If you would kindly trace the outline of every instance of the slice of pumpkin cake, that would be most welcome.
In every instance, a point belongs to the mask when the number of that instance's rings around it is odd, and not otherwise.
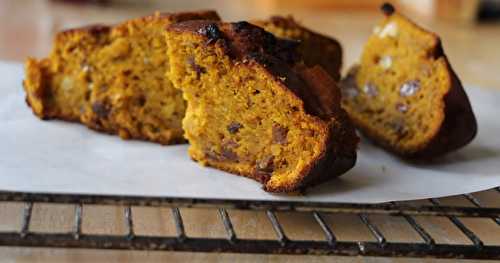
[[[333,178],[349,170],[355,164],[358,139],[345,113],[340,106],[340,93],[333,79],[320,67],[310,68],[302,64],[295,50],[297,43],[293,41],[278,39],[261,28],[245,22],[233,23],[219,23],[211,21],[187,21],[169,26],[166,33],[170,69],[168,75],[175,87],[181,89],[188,106],[183,123],[186,137],[190,144],[189,153],[192,158],[202,164],[252,178],[261,182],[265,190],[275,192],[291,192]]]
[[[433,158],[457,149],[469,143],[476,136],[477,124],[467,96],[443,51],[440,39],[436,34],[426,31],[395,11],[391,5],[386,4],[381,7],[385,17],[375,28],[374,32],[367,41],[359,65],[354,66],[341,84],[343,96],[343,105],[356,126],[363,134],[388,150],[406,158]]]
[[[52,50],[48,58],[38,60],[31,58],[26,61],[26,77],[24,81],[26,100],[36,115],[42,119],[59,119],[80,122],[95,130],[118,135],[123,138],[142,139],[167,144],[184,141],[181,123],[185,110],[185,103],[179,90],[175,89],[165,75],[168,65],[166,56],[165,27],[170,24],[186,20],[201,19],[219,20],[218,16],[213,10],[189,13],[157,13],[151,16],[130,20],[116,26],[93,26],[63,31],[56,36]]]
[[[342,48],[339,42],[335,39],[315,32],[305,27],[299,23],[291,16],[284,17],[282,16],[273,16],[266,20],[252,21],[252,23],[259,26],[278,37],[299,41],[300,44],[298,45],[297,50],[301,55],[304,62],[307,66],[312,67],[316,65],[321,65],[337,82],[340,78],[340,72],[342,65]]]

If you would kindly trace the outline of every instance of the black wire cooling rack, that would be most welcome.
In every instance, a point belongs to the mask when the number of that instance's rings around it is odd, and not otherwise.
[[[377,204],[320,203],[201,199],[157,197],[77,195],[10,192],[0,192],[0,202],[23,202],[24,206],[20,230],[0,232],[0,245],[7,246],[52,247],[106,249],[165,250],[203,252],[267,253],[278,254],[299,254],[368,256],[404,257],[468,258],[473,259],[500,259],[500,245],[487,245],[469,228],[462,222],[462,218],[484,218],[493,220],[495,227],[500,227],[500,207],[483,207],[478,198],[471,194],[462,195],[474,206],[446,206],[438,199],[429,199],[429,205],[413,205],[405,202]],[[127,231],[124,235],[93,234],[82,232],[83,208],[87,205],[103,205],[124,207],[124,218]],[[65,233],[53,233],[30,231],[33,205],[38,203],[70,204],[75,207],[72,231]],[[170,207],[177,235],[170,236],[154,236],[137,234],[134,230],[134,218],[131,207]],[[187,235],[179,208],[194,208],[200,207],[217,210],[227,235],[225,238],[193,237]],[[259,210],[265,213],[275,233],[276,238],[271,240],[241,238],[237,236],[227,209]],[[324,234],[324,240],[293,240],[288,238],[276,214],[283,211],[307,213],[314,219]],[[356,215],[374,237],[374,241],[348,241],[338,240],[333,230],[324,220],[324,214],[346,213]],[[446,218],[469,240],[469,244],[441,244],[425,228],[415,220],[415,216],[440,217]],[[379,214],[402,217],[421,239],[408,242],[393,242],[388,240],[369,217]],[[495,188],[496,195],[500,198],[500,188]]]

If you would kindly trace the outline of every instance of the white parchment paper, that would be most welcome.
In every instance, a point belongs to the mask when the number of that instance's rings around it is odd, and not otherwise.
[[[339,178],[308,190],[305,196],[290,196],[265,193],[257,182],[213,169],[202,167],[190,160],[186,152],[188,145],[164,146],[140,141],[124,141],[115,136],[105,135],[92,131],[81,125],[57,121],[41,121],[35,117],[25,103],[22,88],[23,68],[18,64],[0,63],[0,190],[13,191],[153,196],[231,199],[274,200],[293,200],[327,202],[372,203],[438,197],[480,191],[500,185],[500,113],[496,104],[500,104],[500,92],[470,87],[467,90],[479,122],[479,133],[474,142],[461,150],[448,156],[437,164],[416,165],[403,162],[366,142],[362,142],[356,167]]]

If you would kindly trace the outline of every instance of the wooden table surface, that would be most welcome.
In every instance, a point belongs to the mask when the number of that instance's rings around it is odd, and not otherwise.
[[[233,21],[268,17],[273,14],[292,14],[304,24],[320,32],[336,37],[343,45],[345,53],[344,60],[344,70],[356,60],[374,24],[380,16],[377,12],[354,12],[330,10],[304,9],[285,7],[276,8],[267,1],[236,1],[196,0],[172,1],[149,1],[145,4],[109,5],[102,7],[78,4],[70,5],[41,0],[1,0],[0,5],[0,59],[21,62],[28,56],[42,57],[48,53],[54,33],[61,29],[92,23],[115,23],[124,19],[149,14],[156,10],[172,11],[202,9],[216,9],[224,19]],[[419,22],[442,36],[445,50],[452,64],[464,83],[487,88],[500,89],[500,24],[472,25],[460,25],[436,19],[422,18]],[[82,250],[0,247],[0,262],[7,262],[68,262],[127,262],[131,261],[248,262],[332,262],[332,257],[314,256],[289,256],[200,253]],[[124,233],[123,208],[91,206],[85,208],[83,231],[95,233]],[[71,229],[74,207],[67,205],[35,205],[31,230],[55,229],[62,231]],[[181,209],[188,235],[217,237],[226,236],[216,211],[200,209]],[[133,208],[136,222],[136,233],[174,234],[175,230],[168,209],[141,208]],[[229,211],[238,235],[243,237],[274,238],[271,226],[267,221],[264,213],[248,211]],[[299,214],[279,213],[278,216],[289,236],[297,239],[304,238],[323,239],[323,234],[311,217]],[[373,240],[368,232],[357,218],[349,215],[336,215],[326,219],[342,240]],[[464,243],[470,242],[444,218],[417,218],[421,224],[426,225],[439,242]],[[401,219],[385,216],[373,216],[373,220],[390,240],[410,241],[418,237]],[[465,218],[464,223],[479,234],[486,244],[500,245],[500,229],[490,220]],[[21,204],[0,204],[0,230],[19,228]],[[433,262],[433,259],[397,259],[361,257],[334,257],[339,262]],[[491,190],[475,194],[486,205],[500,207],[500,199]],[[446,204],[454,205],[471,206],[462,196],[443,199]],[[455,262],[455,260],[440,260],[437,262]]]

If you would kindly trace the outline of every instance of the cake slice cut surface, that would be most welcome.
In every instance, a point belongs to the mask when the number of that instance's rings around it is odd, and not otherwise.
[[[340,107],[340,93],[331,77],[321,67],[309,68],[298,62],[295,42],[278,39],[271,34],[246,22],[232,23],[218,23],[207,21],[187,21],[168,27],[167,40],[170,69],[168,75],[175,87],[180,88],[187,103],[186,115],[183,122],[186,137],[190,142],[189,154],[195,160],[206,165],[252,178],[263,183],[265,191],[286,192],[295,191],[340,175],[355,164],[357,139],[344,111]]]
[[[466,145],[474,138],[477,128],[476,121],[468,99],[457,76],[452,69],[443,51],[440,39],[436,34],[426,31],[395,11],[391,5],[385,4],[382,8],[385,18],[375,27],[364,48],[360,63],[352,68],[342,82],[343,105],[356,126],[363,134],[390,151],[407,158],[425,159],[437,157]]]
[[[130,20],[113,27],[103,26],[92,26],[67,30],[57,34],[52,50],[48,58],[39,60],[31,58],[26,61],[26,77],[24,81],[27,102],[37,116],[43,119],[59,119],[80,122],[95,130],[119,135],[123,138],[141,139],[166,144],[184,142],[181,123],[185,110],[185,103],[179,90],[175,89],[165,75],[168,65],[166,56],[165,27],[170,24],[182,21],[196,19],[204,19],[219,20],[218,15],[212,11],[170,14],[158,13],[151,16]]]

